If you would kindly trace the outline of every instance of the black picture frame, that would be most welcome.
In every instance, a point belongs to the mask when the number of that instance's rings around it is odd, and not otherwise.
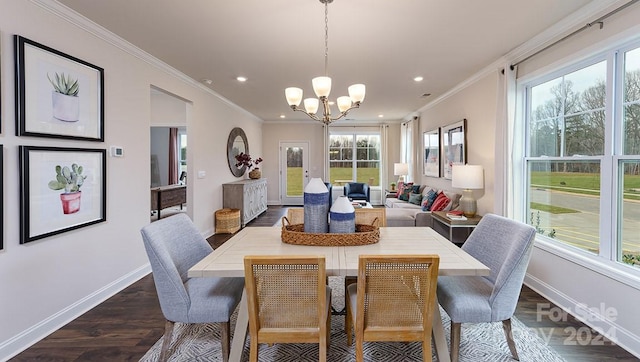
[[[23,244],[90,225],[106,221],[106,149],[70,148],[31,146],[19,146],[20,184],[20,243]]]
[[[16,135],[93,141],[104,142],[104,69],[97,66],[34,41],[15,35],[14,40],[15,55]]]
[[[452,179],[452,167],[456,164],[466,164],[467,155],[466,136],[467,119],[462,119],[464,120],[442,127],[442,132],[443,166],[443,175],[445,179]]]

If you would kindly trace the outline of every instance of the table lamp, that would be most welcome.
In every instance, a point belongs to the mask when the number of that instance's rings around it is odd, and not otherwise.
[[[459,202],[461,210],[466,217],[475,217],[477,210],[477,203],[473,196],[472,189],[483,189],[483,168],[479,165],[453,165],[452,170],[452,187],[464,189],[463,190],[462,196]]]
[[[409,165],[406,163],[395,163],[394,166],[394,175],[399,177],[398,178],[398,183],[403,182],[404,182],[404,176],[408,174],[409,169]]]

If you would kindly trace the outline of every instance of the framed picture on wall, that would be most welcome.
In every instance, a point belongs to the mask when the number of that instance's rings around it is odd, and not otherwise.
[[[440,162],[440,129],[438,128],[434,130],[428,131],[423,133],[424,169],[423,173],[425,176],[436,177],[440,177],[440,169],[441,171]]]
[[[104,141],[104,72],[102,68],[25,38],[14,35],[16,74],[16,135],[98,141]]]
[[[4,203],[3,192],[0,192],[0,250],[3,250],[4,246],[3,242],[4,230]],[[3,157],[3,145],[0,144],[0,190],[3,190],[4,177],[3,176],[4,172]]]
[[[20,162],[20,220],[21,228],[20,243],[22,244],[101,222],[106,221],[106,149],[65,148],[25,146],[19,146]]]
[[[452,168],[454,164],[466,164],[466,124],[467,120],[463,118],[463,120],[447,126],[442,127],[443,166],[444,179],[451,179],[452,173]]]

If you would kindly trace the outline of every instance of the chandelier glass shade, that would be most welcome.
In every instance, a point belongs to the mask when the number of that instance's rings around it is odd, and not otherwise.
[[[366,89],[364,84],[355,84],[348,87],[348,92],[349,96],[342,96],[337,98],[337,105],[340,113],[334,118],[331,114],[330,103],[328,98],[330,94],[332,81],[328,74],[328,4],[334,0],[318,0],[325,5],[325,75],[318,77],[312,79],[312,85],[317,98],[307,98],[303,100],[303,89],[295,87],[289,87],[285,89],[285,96],[290,107],[295,111],[300,111],[306,114],[311,118],[315,120],[320,121],[327,125],[346,116],[350,110],[359,107],[365,96]],[[301,102],[304,102],[304,109],[300,107]],[[318,113],[320,107],[322,107],[320,116]]]

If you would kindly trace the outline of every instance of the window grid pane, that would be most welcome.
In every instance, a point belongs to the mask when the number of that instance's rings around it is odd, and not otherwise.
[[[619,188],[620,192],[617,199],[622,200],[621,213],[618,218],[618,241],[618,261],[640,268],[640,238],[637,236],[640,235],[640,160],[633,160],[629,161],[621,161],[619,165],[619,171],[622,187]]]
[[[597,254],[599,253],[600,185],[600,163],[596,161],[558,161],[528,160],[528,184],[529,182],[527,213],[529,217],[528,222],[537,229],[538,233],[563,243]]]

